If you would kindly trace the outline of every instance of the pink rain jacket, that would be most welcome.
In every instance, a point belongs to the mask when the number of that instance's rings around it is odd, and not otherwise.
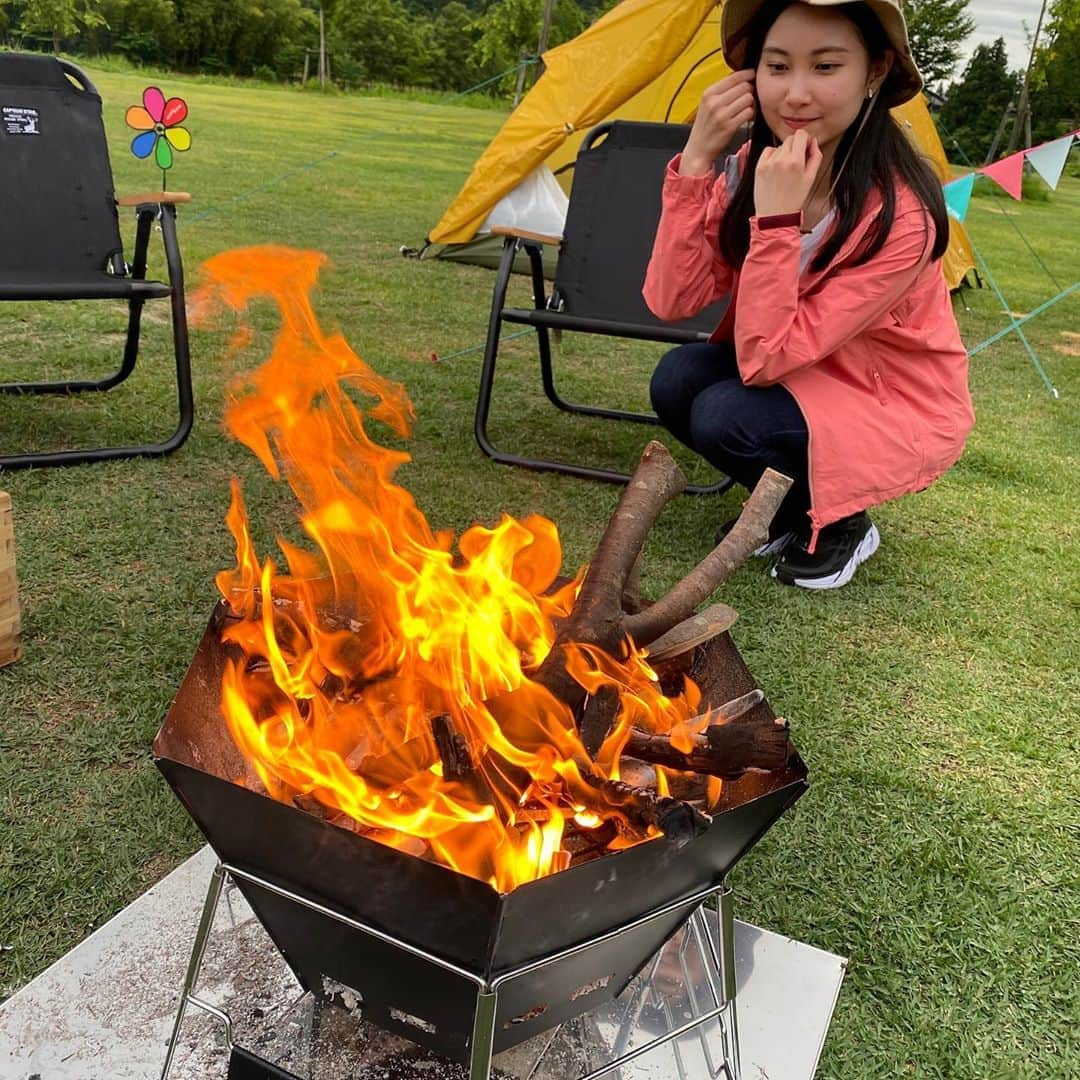
[[[642,292],[648,306],[662,320],[687,318],[724,295],[733,294],[726,316],[709,340],[733,342],[742,381],[749,386],[783,385],[796,399],[809,429],[809,471],[813,549],[819,529],[849,514],[928,486],[958,459],[975,419],[967,382],[968,363],[939,261],[931,261],[933,223],[911,190],[898,183],[896,216],[887,242],[872,259],[858,266],[847,266],[880,208],[880,195],[869,197],[864,216],[834,260],[824,270],[799,272],[801,236],[799,225],[770,226],[752,218],[750,247],[740,272],[727,264],[718,252],[718,228],[729,201],[725,176],[680,177],[678,156],[668,166],[663,189],[663,210]]]

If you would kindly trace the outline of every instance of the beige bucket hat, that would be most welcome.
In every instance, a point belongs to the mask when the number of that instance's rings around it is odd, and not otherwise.
[[[880,22],[896,54],[896,61],[888,79],[883,100],[890,108],[903,104],[917,95],[923,89],[923,80],[911,53],[906,24],[902,11],[900,0],[863,0]],[[746,67],[747,47],[747,36],[754,18],[767,0],[724,0],[721,24],[722,49],[725,61],[734,71]],[[854,0],[800,0],[811,6],[829,7],[854,2]]]

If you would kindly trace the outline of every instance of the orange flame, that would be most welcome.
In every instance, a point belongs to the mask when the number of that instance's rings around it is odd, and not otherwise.
[[[563,842],[569,821],[579,831],[617,824],[611,849],[645,840],[581,778],[586,768],[615,779],[630,726],[682,732],[699,702],[696,686],[668,699],[642,655],[629,644],[625,662],[583,647],[570,652],[570,671],[589,692],[611,683],[619,688],[623,711],[595,766],[588,761],[569,711],[529,677],[555,641],[554,622],[568,612],[581,579],[556,588],[562,557],[556,525],[539,515],[471,527],[454,543],[450,532],[434,533],[410,494],[392,480],[407,454],[371,442],[364,422],[378,420],[399,436],[409,435],[414,413],[403,386],[382,379],[352,352],[342,336],[322,333],[308,299],[325,259],[317,253],[261,247],[226,252],[205,263],[206,282],[195,299],[204,313],[220,303],[242,314],[254,297],[271,296],[283,317],[268,361],[234,385],[224,422],[231,433],[254,452],[273,478],[288,482],[300,503],[300,523],[315,550],[278,540],[288,572],[257,555],[239,483],[234,479],[227,522],[236,542],[237,568],[219,573],[216,583],[235,614],[224,635],[244,656],[227,664],[221,702],[229,731],[270,795],[284,801],[315,799],[335,821],[378,841],[435,860],[505,891],[569,865]],[[464,777],[445,776],[430,722],[447,714],[477,767]],[[234,346],[250,343],[251,330],[241,328]]]

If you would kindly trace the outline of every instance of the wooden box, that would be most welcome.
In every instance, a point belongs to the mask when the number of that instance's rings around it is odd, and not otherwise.
[[[14,538],[11,502],[10,496],[5,492],[0,491],[0,667],[18,660],[21,654],[20,637],[20,617],[16,576]]]

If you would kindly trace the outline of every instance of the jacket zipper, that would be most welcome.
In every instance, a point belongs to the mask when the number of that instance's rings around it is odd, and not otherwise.
[[[884,406],[888,404],[887,392],[882,375],[876,365],[872,365],[871,370],[879,403]]]

